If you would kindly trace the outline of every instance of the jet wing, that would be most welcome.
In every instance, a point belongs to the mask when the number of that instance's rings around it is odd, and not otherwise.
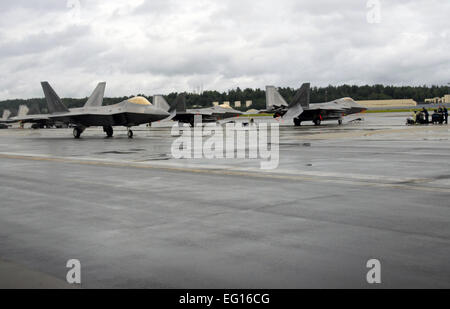
[[[36,114],[34,115],[29,115],[18,117],[20,116],[14,117],[13,116],[12,120],[24,123],[33,123],[50,120],[49,115],[43,115],[45,114],[39,115],[40,114]]]
[[[189,109],[185,112],[178,112],[178,114],[185,114],[202,115],[212,115],[214,111],[210,109]]]
[[[329,111],[344,112],[347,110],[343,108],[339,108],[330,106],[311,106],[311,104],[307,110],[324,110]]]

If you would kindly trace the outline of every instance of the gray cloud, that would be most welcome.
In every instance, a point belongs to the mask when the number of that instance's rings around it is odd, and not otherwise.
[[[82,1],[64,1],[17,1],[0,4],[0,80],[0,99],[9,98],[42,96],[39,84],[41,80],[53,81],[61,96],[87,96],[97,81],[108,81],[107,95],[116,95],[164,93],[171,91],[190,91],[201,85],[206,89],[226,90],[232,87],[264,87],[267,83],[282,86],[297,86],[304,81],[311,81],[313,85],[382,83],[387,84],[445,84],[450,81],[449,31],[450,23],[447,17],[450,3],[434,0],[402,1],[381,1],[381,23],[368,24],[366,1],[350,1],[244,0],[236,1],[184,0]]]

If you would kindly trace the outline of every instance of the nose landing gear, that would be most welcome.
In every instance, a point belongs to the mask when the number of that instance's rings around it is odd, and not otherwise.
[[[126,128],[128,129],[127,136],[128,134],[128,138],[131,138],[129,139],[133,138],[133,132],[130,128]]]

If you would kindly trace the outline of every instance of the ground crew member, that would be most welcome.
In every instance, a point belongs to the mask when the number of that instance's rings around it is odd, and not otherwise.
[[[417,116],[417,111],[414,111],[412,115],[412,119],[414,123],[415,124],[416,124]]]
[[[424,106],[422,111],[425,117],[425,123],[427,123],[428,125],[429,121],[429,113],[428,111]]]
[[[448,111],[446,107],[444,105],[443,110],[445,124],[448,124]]]

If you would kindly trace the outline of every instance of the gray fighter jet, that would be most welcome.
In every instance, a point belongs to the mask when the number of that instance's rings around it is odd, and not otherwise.
[[[164,98],[160,95],[155,95],[153,100],[155,105],[169,112],[170,116],[164,120],[169,120],[169,119],[183,123],[188,123],[192,126],[194,126],[194,120],[196,115],[201,116],[202,122],[216,122],[222,120],[239,116],[243,113],[228,106],[227,105],[215,106],[207,108],[193,109],[186,109],[186,99],[184,94],[181,94],[169,105]]]
[[[138,125],[155,121],[161,120],[169,116],[168,112],[154,106],[143,97],[134,97],[123,101],[119,103],[107,106],[101,106],[106,83],[100,83],[82,108],[74,108],[69,110],[62,102],[59,97],[47,81],[41,83],[46,99],[49,112],[49,119],[69,124],[75,125],[73,132],[74,138],[79,138],[82,133],[87,127],[94,126],[102,126],[104,131],[108,137],[113,137],[113,126],[125,126],[128,130],[128,137],[133,138],[133,132],[130,128]]]
[[[64,124],[51,118],[49,114],[41,114],[37,108],[37,110],[33,110],[31,114],[30,114],[27,106],[22,105],[19,107],[19,111],[24,110],[27,112],[23,113],[19,113],[19,115],[11,118],[15,121],[20,123],[21,127],[23,124],[30,123],[32,124],[32,128],[42,128],[55,126],[63,128]],[[96,88],[88,99],[84,106],[84,107],[95,106],[101,106],[106,85],[107,84],[103,82],[98,84]]]
[[[323,120],[338,120],[338,124],[342,124],[342,120],[344,116],[352,114],[359,113],[366,111],[367,109],[357,103],[352,99],[347,97],[328,102],[310,104],[310,83],[305,83],[297,92],[292,101],[291,104],[287,104],[283,97],[282,97],[274,86],[266,86],[266,110],[263,112],[273,112],[275,117],[281,117],[285,119],[293,119],[295,125],[300,126],[302,121],[311,121],[316,125],[320,125]]]
[[[25,105],[21,105],[20,107],[19,105],[19,109],[16,116],[11,117],[11,111],[7,109],[6,108],[3,112],[2,118],[0,118],[0,123],[6,125],[7,127],[7,124],[12,124],[18,122],[17,118],[25,116],[28,110]],[[6,126],[2,126],[3,128]]]
[[[51,119],[50,119],[48,114],[34,113],[29,114],[28,109],[25,105],[21,105],[18,110],[24,109],[28,111],[23,115],[19,115],[15,117],[10,118],[19,123],[22,128],[24,126],[23,125],[27,123],[31,123],[32,124],[32,128],[36,129],[37,128],[49,128],[55,125],[55,122]]]

